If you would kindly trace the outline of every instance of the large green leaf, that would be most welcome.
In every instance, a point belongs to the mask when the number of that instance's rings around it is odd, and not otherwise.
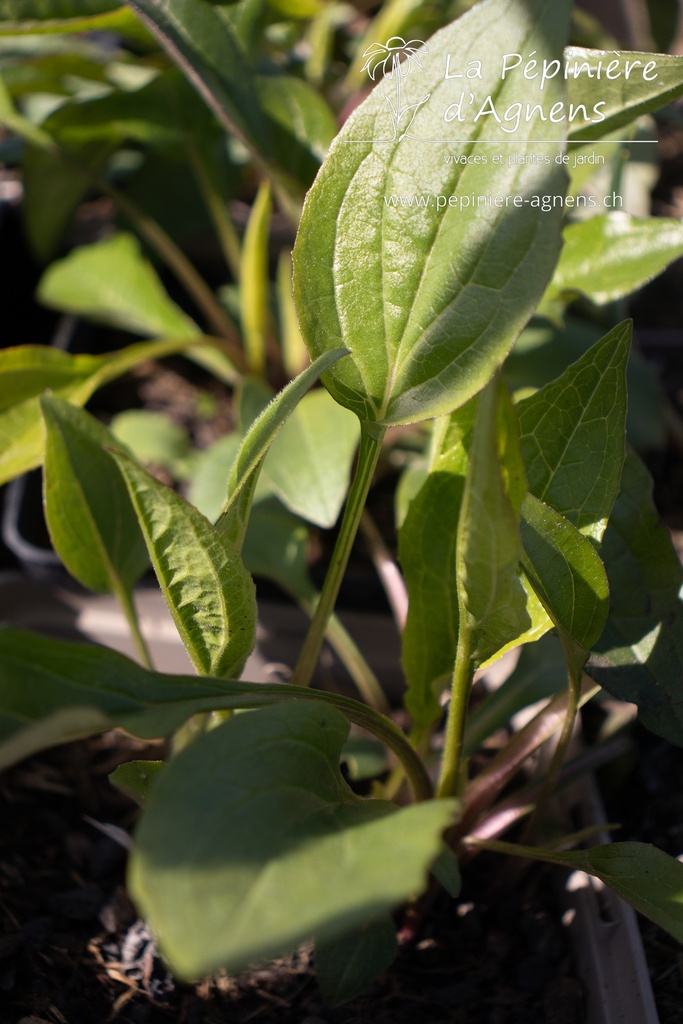
[[[255,642],[256,612],[254,585],[238,551],[224,534],[214,528],[199,512],[173,491],[158,482],[128,456],[113,451],[113,456],[126,482],[163,593],[186,649],[199,672],[221,676],[238,676]]]
[[[538,313],[547,309],[552,312],[557,305],[561,308],[578,294],[585,295],[597,304],[604,304],[627,295],[653,278],[674,260],[683,254],[683,225],[674,218],[637,219],[619,211],[568,224],[564,232],[564,248]]]
[[[607,570],[610,588],[610,611],[603,634],[595,645],[586,669],[590,676],[616,697],[637,704],[643,724],[674,743],[683,745],[683,575],[683,571],[667,530],[659,520],[652,501],[652,484],[646,469],[634,453],[629,451],[624,466],[621,488],[604,539],[601,553]]]
[[[272,489],[292,512],[323,528],[331,528],[337,520],[348,489],[352,463],[358,442],[359,431],[357,418],[335,403],[326,391],[319,389],[304,396],[275,440],[263,469],[263,474]]]
[[[231,972],[291,948],[312,935],[325,942],[379,917],[425,887],[429,867],[443,848],[442,831],[455,819],[455,801],[429,801],[398,810],[387,802],[361,799],[354,795],[340,776],[339,757],[348,732],[348,721],[333,708],[290,702],[255,713],[238,715],[185,749],[155,781],[136,835],[130,871],[131,891],[156,932],[162,949],[178,974],[191,979],[223,967]]]
[[[119,233],[103,241],[77,248],[65,258],[52,264],[43,276],[38,288],[38,298],[46,305],[68,312],[78,314],[149,336],[191,338],[199,333],[197,325],[176,306],[168,296],[150,263],[142,255],[139,244],[133,235]]]
[[[609,595],[608,581],[602,561],[590,540],[583,535],[565,518],[531,494],[527,494],[521,508],[520,527],[524,552],[522,563],[544,605],[557,627],[586,653],[599,637],[606,621]]]
[[[295,292],[303,336],[313,356],[339,344],[349,347],[353,357],[326,374],[323,380],[336,399],[364,420],[387,424],[414,421],[449,412],[482,388],[505,356],[539,300],[560,250],[560,208],[541,212],[539,196],[565,193],[565,172],[553,159],[561,150],[561,136],[561,125],[539,120],[520,124],[514,138],[519,156],[534,155],[528,162],[495,162],[496,146],[485,144],[508,138],[497,121],[486,117],[447,124],[443,116],[463,88],[443,76],[447,53],[452,68],[465,69],[470,58],[481,53],[482,79],[464,87],[475,90],[481,104],[489,92],[502,110],[514,101],[561,103],[563,83],[554,77],[541,93],[538,82],[500,76],[503,55],[516,49],[550,59],[558,56],[566,33],[566,2],[487,0],[435,35],[409,74],[383,80],[346,121],[308,195],[294,252]],[[488,163],[453,163],[445,161],[443,148],[429,142],[457,138],[459,152],[485,155]],[[390,111],[399,77],[402,119],[391,122]],[[481,204],[488,195],[519,196],[519,203]],[[536,161],[540,149],[550,163]]]
[[[294,699],[326,704],[340,709],[350,721],[372,733],[400,758],[406,768],[417,798],[424,799],[431,794],[431,784],[422,764],[401,731],[387,718],[355,700],[334,693],[279,684],[264,684],[203,677],[170,675],[152,672],[110,649],[55,640],[0,626],[0,768],[50,746],[119,726],[144,739],[170,736],[193,714],[216,710],[250,709]]]
[[[45,483],[45,515],[54,547],[69,572],[84,585],[97,592],[129,593],[133,585],[149,564],[146,547],[124,483],[103,446],[116,443],[113,435],[90,415],[61,398],[44,396],[41,405],[46,426]]]
[[[626,395],[625,375],[631,335],[631,323],[626,322],[616,327],[558,378],[518,404],[521,448],[525,463],[530,493],[556,510],[596,543],[600,542],[619,488],[625,441]]]
[[[639,116],[664,106],[683,94],[683,58],[666,54],[611,52],[572,47],[565,49],[565,58],[569,63],[570,73],[567,79],[568,100],[579,113],[568,127],[571,139],[596,139],[632,121]],[[634,61],[641,61],[630,73],[627,80],[625,74],[627,61],[633,65]],[[593,110],[595,103],[602,103],[598,113],[604,120],[598,121]],[[581,117],[580,104],[584,105],[589,119]],[[647,79],[643,75],[644,67],[654,62],[647,72]],[[576,67],[583,69],[578,76],[573,75]],[[601,64],[601,72],[599,78],[597,72]]]
[[[348,353],[343,349],[337,349],[325,353],[285,387],[256,418],[249,428],[239,448],[228,479],[228,497],[216,524],[217,528],[225,532],[232,542],[238,547],[242,545],[256,486],[263,461],[277,434],[307,391],[325,369]]]
[[[522,498],[518,486],[507,483],[500,452],[500,439],[498,391],[500,385],[496,379],[480,396],[472,439],[469,463],[457,529],[456,562],[458,594],[459,630],[467,636],[466,650],[476,668],[526,631],[531,624],[527,609],[526,593],[519,579],[519,563],[522,553],[518,520]],[[513,448],[516,438],[507,438],[507,444]]]

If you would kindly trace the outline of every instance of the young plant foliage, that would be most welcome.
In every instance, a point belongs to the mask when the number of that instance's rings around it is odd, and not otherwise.
[[[47,433],[44,474],[45,514],[53,545],[69,572],[85,586],[96,592],[105,593],[129,594],[134,584],[149,565],[146,547],[125,485],[104,448],[117,442],[114,436],[101,424],[86,412],[55,396],[43,396],[41,403]]]
[[[597,545],[601,540],[618,491],[624,457],[626,411],[627,405],[625,375],[631,336],[631,323],[626,322],[616,327],[558,378],[518,404],[521,448],[531,494],[561,514]]]
[[[349,729],[345,717],[332,708],[291,702],[257,712],[236,716],[178,754],[154,784],[136,837],[130,872],[131,891],[161,938],[165,954],[181,977],[194,978],[220,968],[236,972],[256,960],[279,954],[312,936],[324,943],[372,922],[424,887],[430,866],[443,848],[442,832],[454,821],[455,801],[429,801],[399,810],[391,803],[354,796],[339,773],[339,757]]]
[[[444,81],[442,54],[450,52],[453,63],[463,67],[485,36],[487,56],[478,90],[495,94],[500,103],[539,99],[538,83],[501,78],[502,55],[515,49],[551,59],[560,57],[566,31],[568,4],[562,0],[533,0],[512,6],[505,0],[486,0],[432,38],[421,64],[403,79],[404,107],[413,117],[392,128],[382,82],[346,121],[307,197],[294,252],[295,293],[303,336],[313,357],[342,344],[352,356],[324,375],[324,382],[335,398],[364,421],[380,424],[411,422],[449,412],[481,389],[504,358],[538,302],[560,250],[560,210],[545,212],[531,205],[482,211],[474,204],[458,206],[459,199],[488,192],[528,197],[564,193],[567,178],[554,159],[562,144],[548,141],[542,147],[551,164],[454,165],[445,162],[441,149],[424,141],[444,138],[444,112],[452,101],[451,83]],[[522,124],[514,138],[519,153],[536,151],[544,140],[560,140],[563,126],[547,122],[533,125]],[[491,119],[457,125],[460,146],[486,148],[486,142],[501,139],[500,127]],[[563,79],[558,76],[547,83],[543,96],[547,104],[562,100]],[[505,32],[491,33],[491,26],[504,19]]]
[[[122,453],[113,451],[112,455],[126,482],[160,586],[184,644],[197,670],[204,675],[238,677],[255,642],[256,608],[254,585],[238,551],[224,534],[214,528],[200,513],[177,494],[157,481],[133,460]]]
[[[192,338],[200,333],[197,326],[168,296],[151,264],[143,258],[137,238],[125,233],[119,233],[103,241],[76,249],[65,258],[52,264],[43,276],[38,289],[38,297],[42,303],[53,308],[82,315],[144,335],[155,337]]]

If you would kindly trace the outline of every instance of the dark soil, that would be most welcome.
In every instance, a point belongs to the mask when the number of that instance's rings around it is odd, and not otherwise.
[[[482,857],[469,867],[461,900],[438,903],[414,946],[403,950],[394,966],[367,995],[339,1009],[325,1008],[315,982],[311,950],[305,949],[241,978],[220,977],[193,987],[176,984],[155,954],[152,938],[124,893],[125,848],[97,828],[96,823],[131,827],[137,808],[111,786],[106,777],[122,759],[145,756],[145,750],[119,734],[111,734],[69,745],[33,759],[0,776],[0,1021],[4,1024],[96,1024],[111,1020],[126,1024],[242,1024],[412,1024],[416,1015],[427,1024],[527,1024],[575,1024],[583,1020],[583,993],[554,898],[553,874],[543,868],[516,884],[513,891],[492,897],[491,885],[501,861]]]

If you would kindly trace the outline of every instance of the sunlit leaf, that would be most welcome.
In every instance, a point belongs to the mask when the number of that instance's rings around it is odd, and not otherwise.
[[[149,336],[191,338],[199,333],[197,325],[178,308],[168,296],[150,263],[143,256],[138,242],[132,235],[118,233],[103,241],[77,248],[65,258],[52,264],[42,278],[38,288],[38,299],[48,306],[91,318]]]
[[[200,673],[222,676],[238,676],[255,642],[256,608],[253,582],[238,552],[224,534],[217,530],[195,509],[174,492],[157,481],[128,456],[113,451],[113,456],[126,482],[164,596],[188,653]]]
[[[539,59],[559,56],[565,36],[567,4],[535,0],[511,8],[504,0],[488,0],[433,36],[418,66],[401,79],[401,118],[392,122],[390,101],[396,105],[395,80],[382,80],[343,125],[307,198],[294,252],[295,294],[303,336],[313,357],[339,344],[350,348],[352,357],[325,374],[324,381],[334,397],[364,420],[386,424],[415,421],[451,411],[481,389],[504,358],[540,298],[559,252],[560,209],[542,212],[530,197],[565,192],[564,172],[554,159],[562,144],[548,142],[543,148],[551,163],[451,164],[444,159],[443,148],[423,141],[446,138],[456,130],[460,150],[474,143],[482,153],[486,142],[501,139],[501,127],[492,119],[446,125],[443,114],[460,94],[444,76],[444,54],[450,54],[451,65],[464,68],[485,34],[487,44],[477,94],[495,93],[501,108],[514,101],[539,101],[539,82],[509,77],[500,81],[503,53],[536,51]],[[521,124],[514,137],[518,154],[537,153],[539,141],[561,139],[561,125],[537,121]],[[471,198],[489,193],[522,196],[522,204],[481,209]],[[564,81],[558,75],[544,85],[543,104],[560,101]],[[491,33],[491,26],[504,18],[505,32]]]

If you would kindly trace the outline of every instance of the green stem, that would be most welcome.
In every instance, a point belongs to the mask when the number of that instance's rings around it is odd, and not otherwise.
[[[474,671],[471,659],[471,632],[465,625],[461,617],[455,664],[453,673],[446,732],[440,779],[437,788],[437,797],[448,797],[461,794],[464,782],[463,774],[464,756],[464,735],[468,703]]]
[[[328,624],[333,611],[366,500],[380,454],[385,428],[362,423],[360,445],[356,472],[352,483],[332,559],[293,677],[293,683],[302,686],[309,686],[315,668]]]
[[[187,150],[194,174],[205,204],[213,222],[225,261],[236,282],[240,280],[241,246],[238,234],[228,213],[225,202],[217,190],[209,172],[193,139],[188,135],[187,140]]]
[[[130,628],[133,640],[142,664],[147,669],[154,671],[154,666],[148,646],[141,631],[138,617],[131,590],[123,585],[115,585],[114,592]]]

